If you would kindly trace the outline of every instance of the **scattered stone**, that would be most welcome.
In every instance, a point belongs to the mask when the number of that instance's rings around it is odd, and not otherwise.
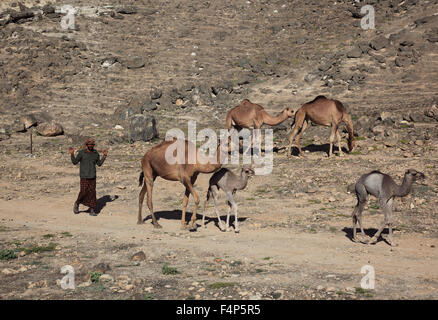
[[[106,282],[113,283],[115,281],[113,276],[112,276],[108,274],[104,274],[99,277],[99,282]]]
[[[76,287],[87,287],[91,285],[92,283],[91,281],[87,281],[82,283],[81,283]]]
[[[129,142],[140,141],[149,141],[153,139],[158,136],[158,132],[156,126],[156,119],[152,116],[139,115],[135,115],[130,118],[129,129]]]
[[[319,291],[325,290],[324,289],[324,287],[322,285],[318,285],[316,289]]]
[[[385,127],[380,125],[376,126],[372,129],[373,134],[377,136],[382,136],[384,135],[386,131],[385,132]]]
[[[17,273],[15,270],[7,268],[6,268],[2,270],[2,274],[7,275],[12,275]]]
[[[129,291],[133,289],[134,287],[134,285],[132,284],[128,284],[130,285],[126,285],[123,289],[126,291]]]
[[[153,100],[161,98],[162,94],[162,90],[158,88],[154,87],[152,89],[151,87],[150,96],[152,100],[153,98]]]
[[[377,37],[370,42],[370,47],[377,51],[387,47],[390,44],[389,39],[388,39],[382,35]]]
[[[36,130],[39,135],[43,136],[56,136],[64,134],[64,130],[62,126],[58,123],[52,120],[51,122],[42,123],[38,125]]]
[[[92,268],[93,273],[94,272],[99,272],[103,274],[106,272],[111,270],[110,265],[106,263],[100,263],[96,265]]]
[[[35,116],[31,114],[29,114],[20,118],[20,122],[23,123],[24,127],[24,129],[29,129],[29,128],[37,125],[38,124],[37,120]]]
[[[438,121],[438,107],[435,105],[433,105],[433,106],[429,108],[425,111],[425,115],[428,117],[432,118]]]
[[[122,6],[124,7],[119,7],[115,9],[116,12],[120,14],[136,14],[138,10],[137,9],[136,7],[132,6]]]
[[[116,57],[107,57],[101,60],[101,65],[102,67],[107,68],[113,65],[117,62],[118,62],[118,58]]]
[[[318,75],[313,73],[310,73],[306,75],[304,79],[306,82],[310,84],[311,83],[318,77]]]
[[[28,284],[28,289],[37,288],[46,288],[47,286],[47,281],[45,280],[42,280],[34,282],[30,281]]]
[[[131,257],[132,262],[133,261],[142,261],[146,260],[146,256],[144,252],[142,251],[140,251],[136,253]]]
[[[126,67],[129,69],[137,69],[142,68],[146,65],[145,64],[144,60],[140,57],[133,57],[128,59],[127,59],[126,63]]]
[[[351,51],[347,53],[347,57],[350,58],[360,58],[362,55],[362,50],[357,46],[355,47],[351,50]]]

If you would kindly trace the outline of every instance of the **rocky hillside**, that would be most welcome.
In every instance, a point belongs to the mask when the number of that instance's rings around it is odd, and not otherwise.
[[[127,134],[113,128],[117,123],[127,130],[126,118],[138,112],[155,116],[160,136],[170,127],[185,126],[187,119],[195,118],[201,125],[222,127],[226,111],[244,98],[249,98],[273,111],[289,106],[296,108],[320,93],[343,101],[351,110],[354,119],[361,119],[357,126],[361,134],[371,133],[382,111],[391,112],[385,118],[392,124],[408,121],[435,122],[436,110],[429,110],[437,101],[436,82],[438,71],[438,1],[366,1],[375,7],[375,30],[363,30],[360,26],[360,8],[366,2],[346,1],[220,1],[112,1],[100,2],[73,0],[67,3],[77,9],[74,30],[64,30],[60,23],[65,13],[60,13],[63,1],[2,1],[0,17],[0,108],[3,132],[14,133],[12,123],[23,114],[42,111],[61,122],[67,135],[97,134],[114,143],[122,142]]]

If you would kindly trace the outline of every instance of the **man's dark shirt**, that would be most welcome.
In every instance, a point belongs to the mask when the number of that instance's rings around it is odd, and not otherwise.
[[[81,149],[77,154],[77,156],[71,155],[71,160],[74,165],[80,162],[80,178],[92,179],[96,179],[96,169],[95,165],[101,166],[105,160],[105,155],[100,159],[99,153],[94,149],[91,153],[85,149]]]

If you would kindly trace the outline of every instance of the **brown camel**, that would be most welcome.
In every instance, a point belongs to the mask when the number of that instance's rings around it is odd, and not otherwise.
[[[337,100],[328,99],[324,96],[317,96],[314,100],[303,105],[296,111],[292,132],[289,138],[289,144],[287,148],[287,154],[289,158],[291,155],[291,148],[296,137],[297,146],[300,156],[302,153],[300,142],[300,136],[303,135],[309,124],[309,121],[318,125],[331,126],[329,157],[333,156],[332,155],[333,144],[336,136],[338,140],[338,147],[340,156],[343,155],[341,148],[341,139],[338,129],[341,122],[345,123],[349,134],[348,141],[348,147],[349,151],[352,151],[354,144],[354,139],[353,124],[351,118],[345,111],[345,109],[341,102]]]
[[[287,119],[294,116],[294,110],[290,108],[286,108],[280,113],[276,116],[272,116],[265,111],[263,107],[257,104],[252,103],[248,99],[244,99],[239,105],[234,107],[227,113],[226,120],[226,124],[228,131],[232,128],[239,132],[243,128],[248,128],[260,129],[263,124],[274,126],[279,124],[283,122]]]
[[[143,186],[139,195],[139,201],[138,224],[143,224],[142,213],[142,206],[145,195],[147,192],[147,204],[151,214],[154,227],[161,228],[156,219],[153,211],[152,196],[152,192],[155,179],[159,176],[167,180],[181,182],[186,188],[183,200],[182,217],[181,216],[182,229],[186,229],[185,217],[186,209],[190,194],[194,197],[195,205],[194,210],[191,218],[190,229],[195,229],[196,214],[199,203],[199,197],[193,186],[199,173],[211,173],[217,170],[221,167],[220,154],[221,156],[221,146],[218,147],[216,157],[210,159],[205,157],[200,161],[202,155],[198,155],[198,148],[189,141],[175,139],[170,141],[164,141],[148,150],[141,160],[142,172],[140,173],[139,182]],[[173,155],[177,157],[181,160],[174,164],[170,164],[166,159],[166,149],[174,143],[178,143],[172,147],[179,146],[182,148],[174,150]],[[189,152],[196,153],[191,155],[195,161],[194,165],[189,163]],[[176,150],[184,150],[184,160],[180,154],[177,154]]]

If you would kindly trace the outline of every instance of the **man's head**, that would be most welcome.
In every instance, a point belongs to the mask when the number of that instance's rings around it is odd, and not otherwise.
[[[93,138],[89,138],[85,141],[85,145],[88,150],[92,151],[94,148],[95,144],[95,140]]]

